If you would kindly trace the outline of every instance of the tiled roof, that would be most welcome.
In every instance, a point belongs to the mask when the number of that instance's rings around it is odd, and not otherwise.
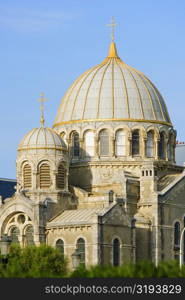
[[[59,225],[65,225],[82,224],[86,224],[93,223],[93,218],[92,220],[93,215],[97,214],[102,216],[103,215],[109,211],[115,204],[115,203],[105,208],[95,208],[81,209],[71,210],[67,210],[63,212],[58,216],[53,219],[49,222],[47,227],[51,227]]]
[[[15,188],[14,188],[16,184],[16,180],[8,179],[0,178],[0,196],[2,196],[2,199],[8,198],[12,196],[15,192]]]

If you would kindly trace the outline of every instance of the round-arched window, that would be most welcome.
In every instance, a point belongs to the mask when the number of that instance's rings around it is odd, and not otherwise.
[[[90,157],[94,156],[95,145],[94,142],[94,132],[89,130],[87,131],[86,131],[84,136],[85,144],[85,155]]]
[[[26,246],[34,245],[34,229],[32,225],[28,225],[25,230],[25,242]]]
[[[118,238],[115,238],[113,241],[113,266],[119,266],[120,264],[120,242]]]
[[[125,132],[123,130],[119,130],[116,132],[115,141],[115,155],[118,156],[125,156],[126,154],[126,139]]]
[[[76,249],[80,255],[80,265],[86,266],[85,265],[85,240],[82,238],[80,238],[77,240]]]
[[[11,228],[10,232],[10,236],[12,243],[16,243],[19,244],[19,241],[20,231],[18,227],[15,226]]]
[[[140,146],[139,148],[140,144],[139,146],[140,142],[139,137],[139,130],[137,129],[133,131],[132,134],[132,156],[139,155],[140,151]]]
[[[55,244],[56,249],[58,249],[60,253],[64,255],[64,241],[62,239],[58,239],[56,242],[56,246]]]
[[[50,168],[49,164],[45,163],[43,163],[40,167],[40,188],[43,189],[48,189],[50,187],[51,183]]]
[[[165,157],[165,136],[164,132],[161,132],[160,135],[160,139],[158,143],[158,156],[160,159],[164,159]]]
[[[151,130],[147,132],[146,148],[146,157],[148,157],[149,158],[154,156],[154,135],[153,130],[152,132]]]
[[[32,186],[32,170],[30,165],[29,164],[25,164],[27,165],[24,165],[23,170],[23,184],[24,188],[31,188]]]
[[[109,134],[107,129],[104,129],[100,131],[99,136],[99,152],[100,156],[108,156],[109,154]]]
[[[72,135],[72,156],[75,157],[79,157],[80,151],[79,135],[77,132],[74,132]]]
[[[66,174],[66,170],[63,164],[61,163],[58,168],[57,181],[57,188],[62,189],[66,188],[65,187]]]

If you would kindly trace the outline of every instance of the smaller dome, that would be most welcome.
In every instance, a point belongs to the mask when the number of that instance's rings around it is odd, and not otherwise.
[[[67,148],[65,143],[57,132],[50,128],[41,127],[39,128],[35,128],[28,132],[24,137],[20,143],[18,147],[18,151],[25,150],[34,150],[41,149],[56,150],[60,150],[67,151]]]

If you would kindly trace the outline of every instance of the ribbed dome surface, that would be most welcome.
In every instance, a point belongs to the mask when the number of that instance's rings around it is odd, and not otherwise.
[[[66,146],[64,142],[60,136],[53,130],[49,128],[41,127],[39,128],[35,128],[28,132],[22,140],[19,145],[18,148],[19,152],[20,150],[35,149],[47,149],[62,150],[66,150]]]
[[[53,126],[56,127],[60,124],[70,123],[74,122],[110,120],[141,121],[151,121],[157,123],[171,123],[165,103],[161,95],[157,89],[147,77],[142,73],[127,65],[118,57],[115,44],[112,41],[110,48],[109,55],[102,63],[90,69],[75,80],[64,96],[62,100]]]

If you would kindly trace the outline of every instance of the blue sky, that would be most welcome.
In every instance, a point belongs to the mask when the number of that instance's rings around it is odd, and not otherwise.
[[[185,0],[113,0],[40,0],[24,1],[0,0],[0,101],[1,105],[0,114],[0,139],[1,143],[0,156],[0,177],[15,178],[16,172],[15,168],[16,152],[17,145],[28,130],[39,126],[39,116],[40,116],[38,99],[40,92],[44,92],[48,100],[45,105],[46,125],[51,127],[62,96],[74,79],[87,69],[101,62],[107,54],[110,37],[110,28],[105,25],[110,22],[111,16],[114,16],[118,25],[116,29],[116,42],[119,55],[126,63],[145,73],[159,89],[165,100],[174,126],[178,133],[178,140],[185,141],[185,135],[184,127],[185,111]]]

